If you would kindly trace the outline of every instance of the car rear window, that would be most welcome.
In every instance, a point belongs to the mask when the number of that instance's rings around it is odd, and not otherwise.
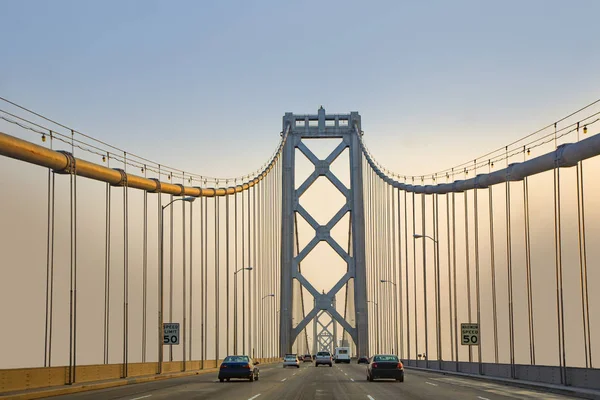
[[[330,353],[328,352],[319,352],[318,351],[317,356],[330,356]]]
[[[348,354],[348,351],[344,349],[345,350],[339,350],[338,353],[341,354]]]
[[[246,356],[229,356],[225,358],[223,362],[249,362],[249,358]]]
[[[386,362],[398,362],[398,358],[397,356],[387,355],[382,355],[378,356],[375,356],[373,361]]]

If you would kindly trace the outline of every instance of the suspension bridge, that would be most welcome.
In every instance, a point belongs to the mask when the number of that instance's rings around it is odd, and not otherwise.
[[[347,345],[354,357],[396,353],[407,368],[460,374],[467,376],[592,391],[600,389],[600,371],[596,367],[600,295],[591,290],[599,278],[600,240],[598,202],[600,191],[600,134],[594,134],[600,118],[600,99],[516,141],[463,164],[427,175],[409,176],[386,170],[369,150],[359,113],[328,114],[322,106],[315,114],[285,113],[275,151],[259,170],[240,177],[208,177],[155,162],[46,117],[6,99],[0,99],[0,160],[2,187],[0,294],[3,324],[0,356],[0,397],[24,398],[73,393],[88,387],[193,375],[215,370],[226,355],[246,354],[265,365],[276,364],[285,353],[310,354]],[[322,222],[302,200],[314,182],[325,180],[341,198],[334,214]],[[324,244],[343,262],[344,270],[331,287],[320,290],[313,277],[328,271],[328,259],[311,266],[306,257]],[[332,143],[325,158],[317,156],[310,146],[320,141]],[[303,178],[296,169],[299,157],[308,160],[311,171]]]

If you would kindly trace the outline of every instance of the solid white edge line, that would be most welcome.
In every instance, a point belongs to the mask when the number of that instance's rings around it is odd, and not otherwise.
[[[349,379],[354,382],[354,379],[352,378]]]
[[[129,400],[137,400],[147,398],[153,396],[151,395],[147,395],[145,396],[138,397],[131,399]]]
[[[366,396],[371,400],[375,400],[372,396],[368,395]]]
[[[488,400],[490,399],[480,396],[478,396],[479,399],[484,400]]]
[[[254,396],[248,399],[248,400],[252,400],[260,396],[262,394],[258,394]]]

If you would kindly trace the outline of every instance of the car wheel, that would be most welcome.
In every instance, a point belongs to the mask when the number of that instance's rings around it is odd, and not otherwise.
[[[256,381],[260,380],[259,379],[259,375],[257,374],[255,378]]]
[[[329,367],[332,367],[332,364],[329,364]]]
[[[249,377],[249,381],[252,382],[254,381],[254,374],[253,374]]]
[[[226,381],[229,382],[230,382],[230,378],[227,378]]]
[[[224,379],[223,378],[219,378],[220,383],[221,382],[224,382]]]
[[[369,375],[367,375],[367,380],[370,382],[374,381],[373,380],[371,376]]]
[[[300,368],[299,364],[298,366],[297,364],[297,368]]]
[[[404,382],[404,378],[402,375],[402,377],[397,380],[397,381],[401,383]]]

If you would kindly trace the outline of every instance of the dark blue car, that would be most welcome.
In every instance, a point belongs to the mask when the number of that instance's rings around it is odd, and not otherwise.
[[[255,366],[260,364],[247,356],[227,356],[222,363],[220,367],[218,376],[220,383],[225,380],[230,381],[231,378],[242,379],[247,379],[251,382],[259,379],[259,368]]]
[[[404,382],[404,371],[402,362],[394,355],[374,355],[367,368],[367,380],[371,382],[376,379],[393,379],[399,382]]]

